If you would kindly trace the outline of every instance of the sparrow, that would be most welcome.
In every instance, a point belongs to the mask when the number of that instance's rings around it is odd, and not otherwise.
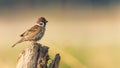
[[[33,43],[35,43],[40,40],[41,40],[44,35],[46,28],[46,23],[48,22],[44,17],[40,17],[40,19],[39,17],[36,23],[38,23],[32,27],[20,35],[20,37],[22,37],[20,40],[13,45],[11,46],[13,47],[17,45],[15,44],[21,43],[25,41],[29,41]]]

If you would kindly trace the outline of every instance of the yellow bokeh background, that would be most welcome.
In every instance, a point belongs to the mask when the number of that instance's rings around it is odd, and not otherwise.
[[[25,42],[18,44],[15,48],[11,48],[12,44],[13,44],[20,39],[19,35],[23,33],[23,32],[31,27],[36,24],[37,17],[38,18],[42,16],[45,17],[48,21],[46,28],[46,32],[42,40],[38,41],[41,43],[51,48],[49,50],[50,57],[54,58],[53,57],[56,53],[60,53],[61,57],[60,68],[120,68],[120,64],[119,66],[120,60],[120,53],[119,55],[120,49],[120,6],[118,5],[106,7],[100,8],[102,7],[97,8],[91,7],[93,6],[84,7],[80,8],[79,6],[77,7],[73,7],[68,5],[67,7],[63,9],[64,8],[59,5],[53,6],[45,6],[42,8],[36,7],[24,6],[20,5],[22,6],[18,6],[11,8],[2,8],[0,14],[0,68],[15,68],[17,62],[17,58],[20,52],[25,49],[30,45],[30,42]]]

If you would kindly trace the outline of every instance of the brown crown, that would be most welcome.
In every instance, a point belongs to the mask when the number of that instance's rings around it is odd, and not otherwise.
[[[37,23],[44,22],[45,23],[49,22],[43,17],[39,17],[41,18],[38,18]]]

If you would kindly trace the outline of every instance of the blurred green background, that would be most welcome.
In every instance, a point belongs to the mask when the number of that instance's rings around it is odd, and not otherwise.
[[[45,17],[48,21],[46,28],[46,32],[42,40],[38,42],[50,47],[50,51],[49,53],[52,58],[56,53],[60,53],[62,58],[61,57],[60,68],[120,68],[120,4],[119,6],[120,2],[119,0],[0,0],[0,68],[16,68],[17,58],[22,51],[23,50],[29,46],[30,44],[29,42],[25,42],[17,45],[15,48],[11,48],[11,47],[14,43],[20,39],[19,35],[31,27],[36,24],[37,18],[41,17],[41,16]]]

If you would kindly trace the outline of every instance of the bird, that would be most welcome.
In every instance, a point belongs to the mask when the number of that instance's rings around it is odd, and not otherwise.
[[[19,41],[12,45],[12,47],[14,47],[19,43],[25,42],[26,41],[30,41],[31,43],[35,43],[40,40],[41,40],[45,33],[46,28],[46,24],[48,21],[44,18],[46,17],[42,17],[38,18],[38,19],[36,23],[38,23],[32,27],[31,28],[27,30],[23,33],[20,35],[21,39]]]

